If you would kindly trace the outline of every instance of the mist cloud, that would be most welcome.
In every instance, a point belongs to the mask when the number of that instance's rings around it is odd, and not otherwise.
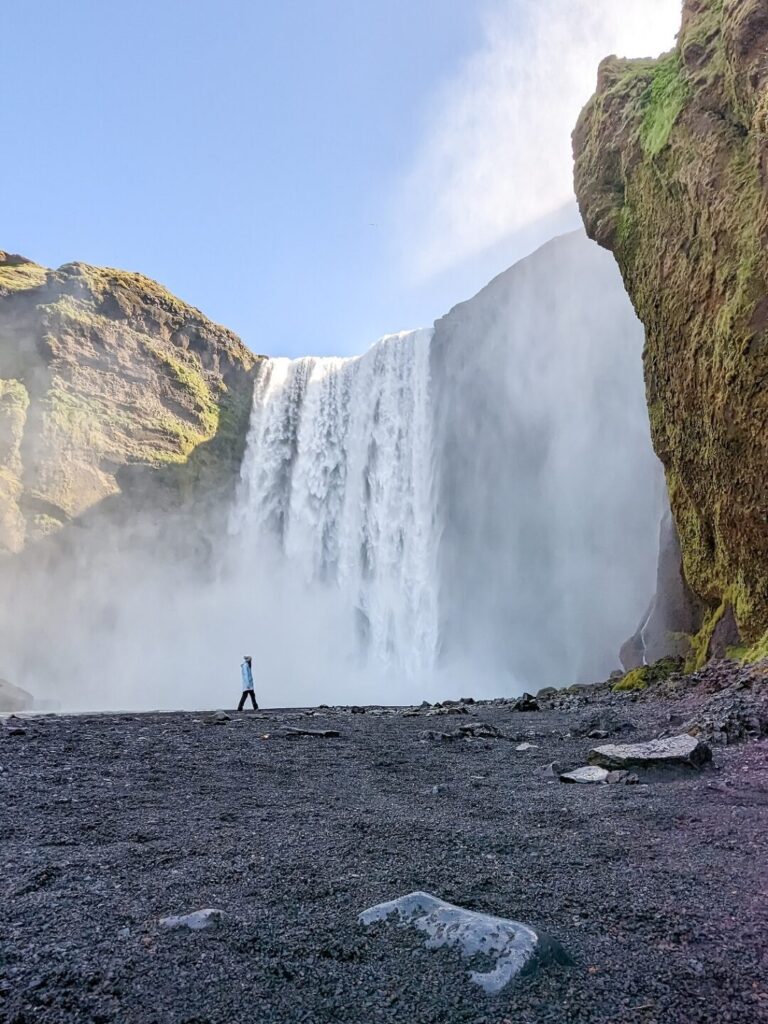
[[[611,52],[634,57],[656,55],[673,45],[680,18],[680,0],[494,0],[485,11],[483,44],[440,90],[425,113],[424,141],[399,188],[397,218],[409,276],[422,281],[475,255],[567,203],[573,197],[570,135],[580,109],[594,90],[598,62]]]

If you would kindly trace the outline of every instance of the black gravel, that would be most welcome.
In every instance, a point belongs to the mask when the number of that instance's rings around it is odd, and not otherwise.
[[[768,741],[716,748],[713,768],[641,779],[641,785],[567,786],[535,776],[535,767],[557,760],[564,769],[584,764],[590,729],[603,725],[617,741],[652,738],[668,725],[669,701],[600,704],[599,698],[576,709],[518,713],[501,706],[472,706],[468,715],[246,713],[220,725],[192,713],[55,717],[6,723],[26,731],[0,737],[0,857],[4,898],[0,912],[0,1020],[13,1024],[81,1022],[164,1024],[319,1022],[472,1022],[476,1024],[657,1024],[768,1021]],[[365,907],[420,888],[465,907],[523,921],[552,933],[572,955],[575,966],[547,968],[490,998],[468,980],[469,964],[453,951],[427,951],[414,932],[384,925],[364,930],[355,919]],[[219,929],[195,933],[159,929],[158,918],[209,907],[225,910],[228,921]],[[482,721],[499,727],[504,739],[422,740],[424,730],[440,733]],[[287,738],[278,734],[281,725],[339,730],[339,738]],[[526,753],[514,750],[521,739],[539,745]],[[628,738],[616,730],[627,721],[637,728]]]

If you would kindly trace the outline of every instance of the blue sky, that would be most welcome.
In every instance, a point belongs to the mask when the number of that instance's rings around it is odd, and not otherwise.
[[[679,0],[621,0],[629,13],[592,20],[602,6],[615,12],[617,0],[135,0],[129,5],[90,0],[3,3],[0,9],[0,53],[6,86],[1,112],[3,224],[0,245],[54,267],[71,259],[143,271],[240,334],[253,349],[270,354],[346,354],[361,351],[382,333],[428,324],[546,238],[579,223],[569,197],[567,135],[574,114],[593,86],[597,59],[624,39],[642,55],[668,46],[679,15]]]

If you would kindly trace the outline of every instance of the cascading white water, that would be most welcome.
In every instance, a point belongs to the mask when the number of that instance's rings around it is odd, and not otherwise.
[[[287,570],[298,573],[307,589],[334,588],[347,614],[348,635],[338,648],[359,651],[368,663],[412,675],[430,672],[434,665],[438,639],[435,497],[432,468],[432,423],[429,378],[431,330],[423,330],[386,336],[361,357],[265,360],[256,383],[250,432],[231,527],[239,546],[260,554],[277,548]]]

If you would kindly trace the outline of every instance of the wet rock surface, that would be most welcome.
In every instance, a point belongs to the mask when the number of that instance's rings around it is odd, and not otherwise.
[[[669,730],[671,713],[689,721],[714,698],[724,707],[741,693],[702,677],[695,692],[671,687],[653,699],[598,689],[554,696],[551,707],[521,717],[510,700],[475,704],[469,721],[539,748],[518,754],[512,742],[480,736],[452,743],[421,742],[427,713],[384,708],[246,712],[210,729],[204,713],[20,718],[25,735],[0,735],[0,885],[0,1020],[15,1024],[107,1024],[278,1024],[288,1022],[523,1024],[699,1024],[768,1022],[766,863],[768,859],[768,740],[716,745],[712,766],[634,785],[560,785],[552,772],[584,766],[595,720],[631,723],[631,741],[646,742]],[[407,929],[365,929],[356,920],[362,909],[413,891],[424,891],[471,911],[514,920],[556,937],[574,960],[517,980],[492,997],[467,981],[467,971],[492,967],[466,962],[449,949],[427,950],[421,937]],[[196,931],[160,928],[160,918],[208,907],[224,912],[227,926]],[[310,727],[343,735],[286,743],[279,729]]]

